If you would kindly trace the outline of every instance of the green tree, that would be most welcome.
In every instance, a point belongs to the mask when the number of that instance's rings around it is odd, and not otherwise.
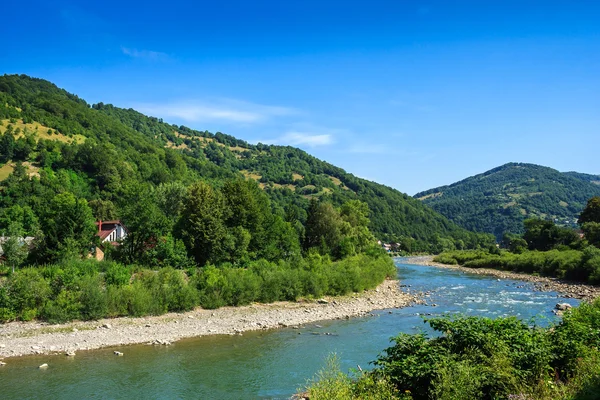
[[[269,199],[256,182],[248,180],[237,179],[226,181],[221,191],[223,197],[225,208],[225,223],[229,228],[238,227],[243,227],[250,235],[250,242],[247,249],[252,252],[258,252],[265,244],[265,232],[267,228],[264,221],[268,220],[271,214]]]
[[[580,215],[578,222],[580,225],[589,222],[596,222],[600,223],[600,196],[596,196],[589,199],[586,206]]]
[[[122,220],[129,231],[122,244],[118,249],[119,256],[128,262],[132,262],[142,259],[146,250],[161,237],[166,233],[169,224],[167,219],[158,206],[155,193],[151,185],[133,184],[127,188],[122,200],[121,211]]]
[[[310,205],[306,225],[306,230],[304,244],[304,249],[307,250],[311,248],[318,248],[321,254],[330,254],[337,252],[342,240],[342,235],[343,221],[338,212],[331,203],[325,202],[318,202],[313,200]]]
[[[585,239],[591,244],[597,247],[600,247],[600,222],[586,222],[581,225],[581,228],[584,234]]]
[[[20,266],[27,257],[29,250],[28,245],[25,241],[24,232],[20,224],[16,223],[11,223],[1,244],[2,254],[5,258],[7,264],[12,268],[12,272],[14,273],[16,267]]]
[[[15,143],[15,139],[12,133],[8,129],[0,138],[0,162],[4,163],[12,159],[14,155]]]
[[[76,198],[71,192],[66,192],[54,196],[47,211],[43,217],[41,224],[44,235],[42,249],[42,254],[49,259],[55,261],[60,259],[68,255],[84,255],[88,253],[94,240],[96,232],[96,227],[92,212],[85,199]]]
[[[224,206],[222,196],[207,183],[201,181],[194,184],[189,188],[176,229],[178,237],[183,240],[190,255],[202,266],[209,262],[213,262],[220,259],[223,249],[223,244],[226,234],[226,230],[223,222]]]
[[[92,200],[88,203],[96,220],[106,221],[107,220],[113,220],[117,218],[117,213],[115,205],[112,201],[108,200],[96,199],[98,200]]]
[[[578,236],[573,229],[557,227],[553,222],[536,219],[528,219],[524,221],[525,231],[523,238],[527,243],[530,250],[548,251],[560,245],[570,245],[579,240]]]

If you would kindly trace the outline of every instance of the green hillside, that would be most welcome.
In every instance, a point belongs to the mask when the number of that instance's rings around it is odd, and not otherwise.
[[[562,173],[551,168],[526,163],[509,163],[481,174],[462,180],[451,185],[435,188],[419,193],[413,196],[466,229],[494,234],[497,238],[501,238],[504,232],[522,233],[524,218],[538,218],[551,220],[562,226],[575,226],[579,215],[589,198],[600,195],[600,176],[572,172]]]
[[[325,199],[338,206],[349,200],[359,199],[367,203],[370,209],[371,229],[378,238],[388,241],[400,241],[410,250],[438,251],[450,247],[476,247],[480,243],[489,243],[489,238],[464,230],[420,202],[394,189],[358,178],[297,148],[283,146],[253,145],[225,134],[196,131],[183,126],[175,126],[137,112],[99,103],[92,105],[44,80],[21,75],[0,76],[0,179],[6,179],[1,183],[0,202],[0,230],[5,229],[11,217],[5,211],[17,204],[27,216],[24,225],[33,226],[53,195],[64,192],[89,201],[97,218],[123,218],[127,224],[127,203],[133,187],[140,186],[158,189],[174,182],[187,186],[201,179],[219,189],[227,179],[239,177],[256,180],[269,196],[274,213],[290,222],[297,221],[305,224],[310,201]],[[5,178],[18,167],[18,174]]]

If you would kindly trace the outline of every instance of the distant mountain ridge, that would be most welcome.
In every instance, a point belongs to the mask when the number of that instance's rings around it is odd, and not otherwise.
[[[527,218],[541,218],[555,221],[558,225],[575,226],[579,214],[589,198],[600,195],[600,176],[576,172],[560,172],[551,168],[533,164],[521,163],[508,163],[498,167],[452,184],[417,193],[414,197],[422,201],[454,222],[466,229],[494,234],[499,240],[505,232],[518,233],[523,232],[523,220]]]

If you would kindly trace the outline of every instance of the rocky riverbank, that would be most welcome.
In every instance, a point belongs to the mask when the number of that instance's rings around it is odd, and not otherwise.
[[[560,280],[555,278],[543,277],[526,274],[487,268],[469,268],[461,266],[441,264],[433,261],[434,256],[420,256],[416,257],[409,257],[408,259],[411,264],[434,266],[442,268],[454,269],[473,274],[493,276],[502,279],[509,279],[525,281],[533,283],[536,290],[543,291],[555,291],[560,293],[567,297],[590,301],[600,296],[600,287],[586,284]]]
[[[419,295],[403,292],[397,280],[386,280],[374,290],[342,297],[328,297],[318,300],[264,304],[256,304],[239,307],[226,307],[215,310],[198,309],[184,313],[171,313],[163,315],[139,318],[121,318],[53,325],[37,322],[16,322],[0,325],[0,360],[4,357],[12,357],[35,354],[49,354],[74,355],[78,351],[133,344],[148,344],[167,345],[180,339],[207,335],[228,334],[240,334],[245,331],[279,328],[304,324],[323,320],[344,319],[365,315],[375,310],[405,307],[419,301]]]

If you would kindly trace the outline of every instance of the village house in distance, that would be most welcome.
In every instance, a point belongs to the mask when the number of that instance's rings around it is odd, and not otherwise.
[[[128,233],[127,229],[120,220],[111,220],[109,221],[97,221],[96,225],[98,228],[97,236],[100,237],[101,245],[96,247],[95,258],[99,261],[103,261],[105,253],[102,248],[102,244],[107,243],[109,243],[114,246],[118,246],[122,240],[124,240]]]

